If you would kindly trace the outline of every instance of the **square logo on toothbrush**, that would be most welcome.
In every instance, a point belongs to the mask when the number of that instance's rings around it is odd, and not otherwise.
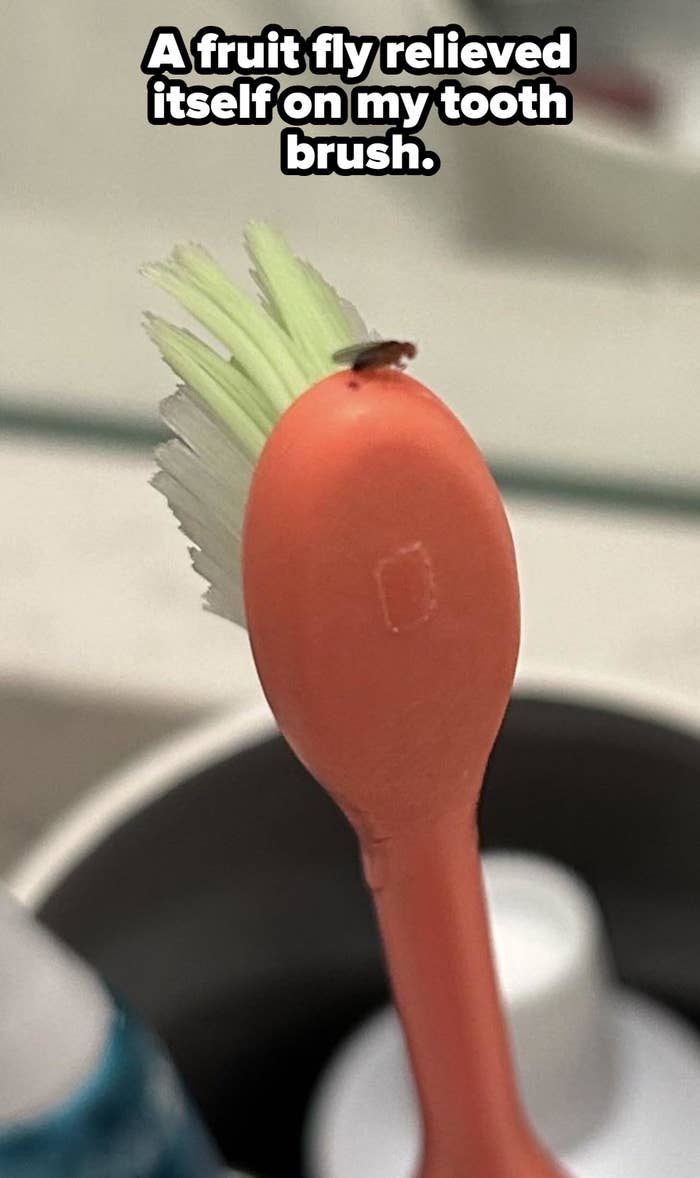
[[[416,629],[427,621],[437,606],[434,574],[430,557],[420,540],[402,547],[377,562],[375,572],[383,614],[388,630],[397,634]]]

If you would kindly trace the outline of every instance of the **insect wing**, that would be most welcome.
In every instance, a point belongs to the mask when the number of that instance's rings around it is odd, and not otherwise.
[[[332,358],[335,363],[352,365],[364,353],[376,347],[377,341],[373,341],[369,340],[347,346],[337,351],[333,354]]]

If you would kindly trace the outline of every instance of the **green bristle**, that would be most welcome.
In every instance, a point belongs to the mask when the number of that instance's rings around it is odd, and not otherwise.
[[[225,356],[188,330],[147,314],[145,327],[167,363],[185,384],[163,403],[162,415],[177,437],[159,448],[156,457],[161,469],[153,483],[167,498],[183,530],[195,546],[191,549],[194,567],[210,582],[206,607],[244,624],[240,571],[240,540],[244,510],[253,469],[267,438],[281,415],[303,391],[335,370],[334,353],[368,336],[359,316],[312,267],[295,256],[280,233],[265,224],[251,224],[246,232],[246,244],[261,297],[259,303],[235,286],[205,249],[194,245],[177,246],[168,261],[145,266],[144,274],[169,294],[225,349]]]
[[[191,333],[149,314],[146,318],[148,333],[159,348],[163,357],[176,374],[202,397],[210,409],[233,434],[245,452],[256,459],[274,422],[267,414],[259,393],[236,369]]]
[[[362,338],[363,328],[357,314],[313,268],[295,256],[280,233],[265,224],[253,223],[246,230],[246,244],[263,297],[261,306],[232,283],[205,249],[190,244],[176,247],[169,261],[145,266],[143,273],[178,301],[228,352],[225,363],[242,376],[241,388],[223,380],[211,357],[217,355],[188,333],[172,328],[162,320],[151,320],[149,330],[169,366],[209,404],[209,408],[237,435],[240,426],[244,427],[239,442],[250,452],[246,419],[250,418],[267,436],[278,417],[300,393],[337,368],[332,358],[335,352]],[[227,412],[225,396],[231,395],[240,412]]]

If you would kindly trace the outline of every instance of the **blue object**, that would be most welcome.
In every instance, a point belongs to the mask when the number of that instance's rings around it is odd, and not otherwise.
[[[105,1047],[95,1068],[79,1089],[52,1110],[0,1130],[0,1178],[221,1178],[224,1167],[213,1145],[189,1103],[173,1067],[157,1041],[121,1003],[116,1003]]]

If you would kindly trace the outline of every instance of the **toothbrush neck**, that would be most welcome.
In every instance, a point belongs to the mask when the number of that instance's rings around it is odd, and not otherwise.
[[[396,1004],[404,1030],[421,1109],[423,1128],[423,1164],[420,1178],[463,1178],[467,1173],[492,1178],[555,1178],[559,1173],[531,1136],[520,1109],[494,971],[482,881],[475,817],[450,814],[425,827],[378,841],[363,840],[363,860],[367,881],[372,890]]]

